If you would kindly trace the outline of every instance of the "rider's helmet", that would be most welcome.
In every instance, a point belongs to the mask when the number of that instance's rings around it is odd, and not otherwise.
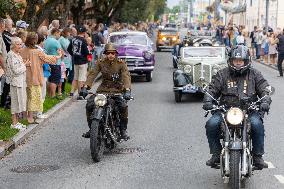
[[[248,47],[247,47],[243,45],[236,45],[231,51],[229,57],[228,66],[230,70],[231,73],[238,75],[240,75],[244,74],[250,69],[251,63],[250,59],[250,55]],[[244,65],[242,67],[238,67],[234,66],[233,61],[236,59],[242,60],[244,61]]]
[[[112,45],[114,44],[109,43],[105,45],[104,55],[105,54],[108,52],[116,52],[114,53],[118,54],[118,52],[114,46]]]

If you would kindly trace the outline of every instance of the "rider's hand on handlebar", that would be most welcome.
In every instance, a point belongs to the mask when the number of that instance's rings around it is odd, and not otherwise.
[[[210,110],[212,110],[214,107],[212,103],[210,102],[205,102],[203,105],[203,109],[207,111]]]
[[[80,94],[79,95],[83,97],[85,100],[85,98],[88,94],[87,88],[86,87],[82,87],[80,91]]]
[[[123,96],[124,99],[126,100],[130,100],[131,98],[131,91],[130,90],[126,90]]]
[[[269,111],[270,107],[270,105],[268,103],[264,102],[260,104],[260,111],[267,112]]]

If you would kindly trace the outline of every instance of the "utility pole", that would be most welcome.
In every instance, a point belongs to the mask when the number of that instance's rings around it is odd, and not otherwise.
[[[269,0],[266,0],[266,13],[265,26],[265,31],[268,32],[268,18],[269,14],[268,16],[269,12]]]

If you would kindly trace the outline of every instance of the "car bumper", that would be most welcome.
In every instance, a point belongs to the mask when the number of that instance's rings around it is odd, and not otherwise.
[[[141,67],[129,66],[128,69],[130,73],[143,72],[150,72],[154,70],[154,66],[145,66]]]
[[[194,86],[195,85],[188,84],[187,85],[179,87],[173,87],[173,91],[175,92],[180,91],[183,93],[193,93],[202,92],[202,88]]]

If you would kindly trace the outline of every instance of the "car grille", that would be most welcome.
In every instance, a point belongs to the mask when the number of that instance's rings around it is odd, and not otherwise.
[[[135,58],[122,58],[122,60],[124,60],[127,64],[127,66],[143,66],[145,62],[144,60]]]
[[[203,87],[204,84],[207,84],[211,82],[211,66],[209,65],[204,65],[206,64],[201,65],[201,63],[199,64],[195,64],[193,70],[193,81],[195,85],[196,86]],[[203,78],[202,75],[202,71],[203,73]]]

